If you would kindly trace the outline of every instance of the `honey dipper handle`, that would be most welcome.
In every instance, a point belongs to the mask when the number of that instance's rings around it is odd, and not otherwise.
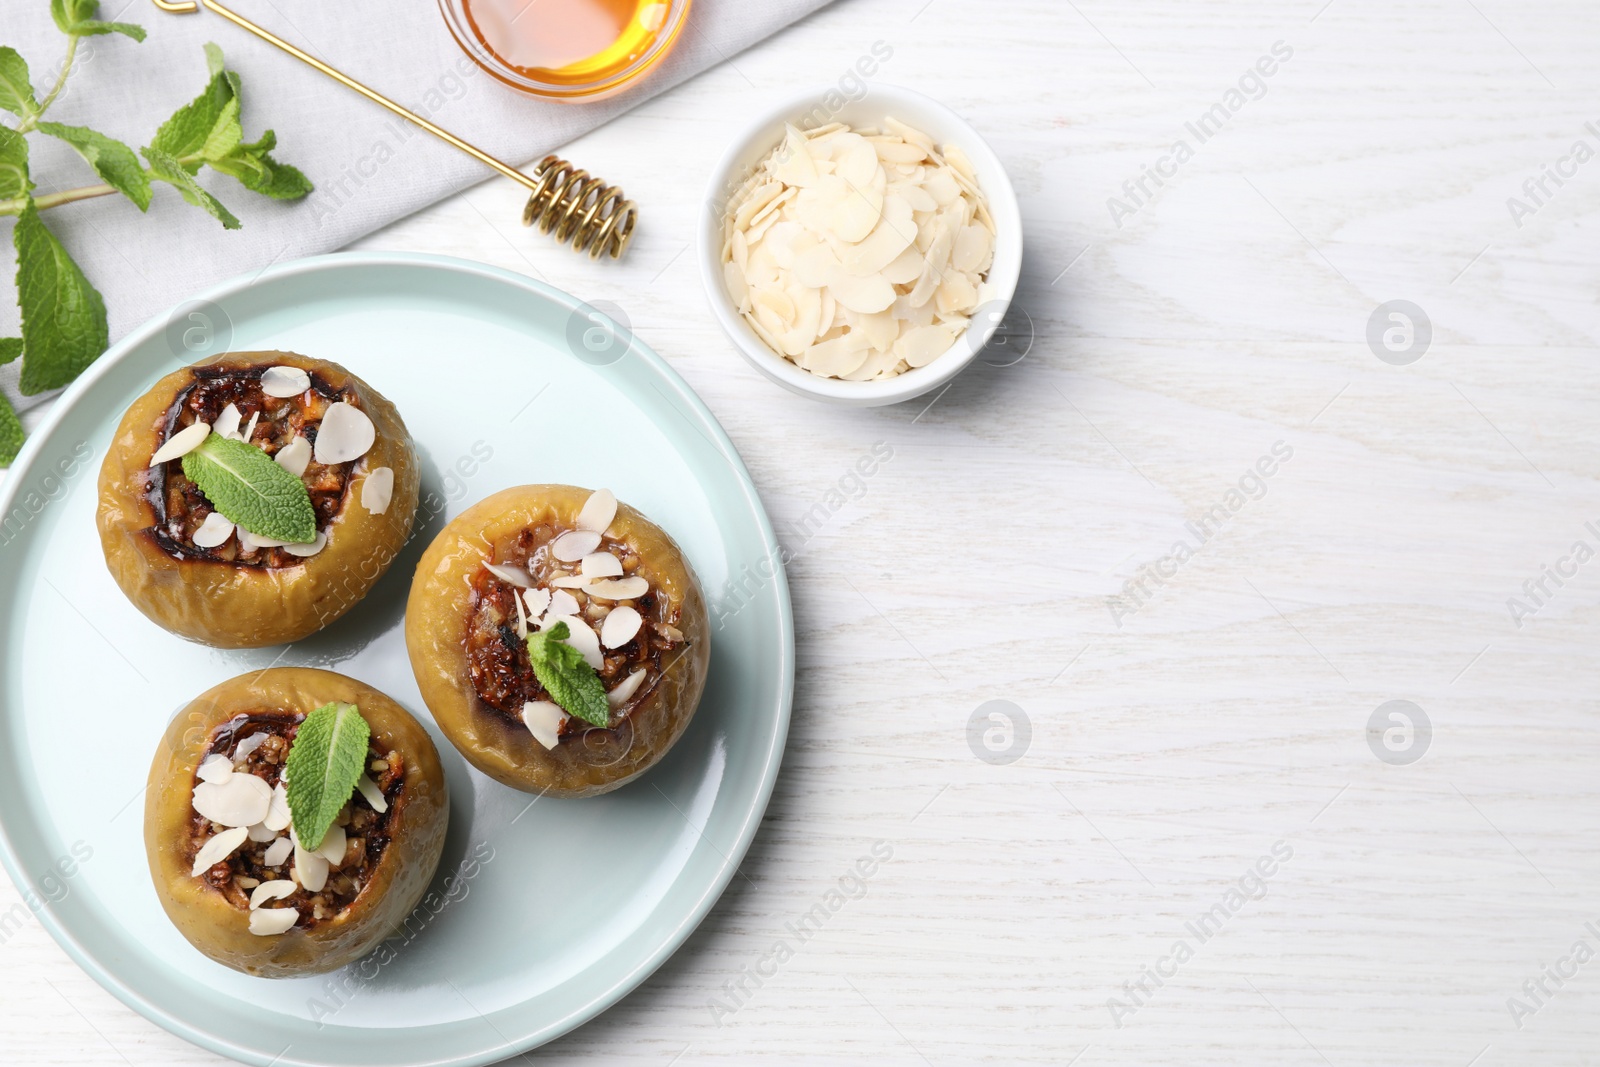
[[[531,190],[539,187],[537,181],[362,84],[259,26],[212,0],[152,0],[159,9],[176,13],[193,13],[200,4],[394,113]]]

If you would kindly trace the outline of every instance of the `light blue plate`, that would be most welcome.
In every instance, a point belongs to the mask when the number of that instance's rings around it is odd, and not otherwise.
[[[565,294],[521,276],[461,260],[403,255],[339,255],[302,260],[223,285],[127,336],[70,388],[14,466],[0,494],[0,836],[6,866],[56,940],[103,986],[146,1017],[206,1048],[253,1064],[488,1064],[573,1030],[626,995],[679,946],[724,890],[758,826],[777,774],[789,722],[794,662],[791,609],[773,533],[744,465],[712,415],[662,359]],[[273,981],[246,977],[211,962],[189,946],[165,918],[148,877],[142,836],[143,782],[156,743],[173,711],[216,682],[268,664],[331,667],[386,691],[433,729],[409,670],[400,624],[411,574],[420,552],[448,519],[493,490],[537,481],[608,487],[658,522],[686,551],[713,605],[713,652],[706,696],[688,732],[664,761],[636,782],[598,799],[536,801],[474,772],[436,732],[454,802],[449,839],[434,891],[403,931],[364,962],[320,979]],[[296,646],[229,653],[190,644],[152,625],[122,597],[103,564],[93,521],[98,469],[121,412],[165,372],[212,351],[284,348],[345,364],[396,403],[417,442],[425,470],[418,534],[375,590],[342,621]]]

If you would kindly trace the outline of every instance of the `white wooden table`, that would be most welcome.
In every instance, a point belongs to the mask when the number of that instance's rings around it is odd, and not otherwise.
[[[596,266],[514,228],[518,189],[494,180],[360,243],[478,258],[617,305],[707,400],[740,448],[787,543],[805,546],[791,572],[802,664],[786,766],[743,874],[678,955],[610,1013],[536,1054],[539,1063],[921,1063],[1550,1065],[1594,1063],[1600,962],[1579,962],[1600,949],[1599,757],[1600,563],[1569,557],[1574,541],[1600,551],[1600,256],[1600,162],[1570,156],[1577,140],[1600,152],[1593,46],[1600,13],[1584,0],[1350,0],[1197,4],[1184,0],[847,0],[570,147],[584,165],[627,184],[647,222],[625,264]],[[746,112],[795,88],[833,82],[878,39],[895,49],[877,78],[937,94],[983,129],[1014,174],[1030,241],[1013,347],[1032,350],[975,366],[934,402],[876,411],[832,410],[781,392],[744,367],[705,310],[689,244],[707,170]],[[217,1063],[124,1008],[79,971],[31,918],[0,943],[0,1062],[22,1064]],[[803,944],[787,933],[875,844],[893,855]],[[1402,321],[1381,316],[1375,355],[1368,318],[1392,299],[1424,309],[1432,341],[1406,340]],[[1369,733],[1369,718],[1394,699],[1420,707],[1429,728]],[[1010,764],[989,752],[1008,731],[976,713],[997,699],[1022,709]],[[785,937],[795,956],[736,999],[725,992]],[[837,487],[852,495],[809,541],[790,526]],[[894,458],[858,487],[846,475],[878,441]]]

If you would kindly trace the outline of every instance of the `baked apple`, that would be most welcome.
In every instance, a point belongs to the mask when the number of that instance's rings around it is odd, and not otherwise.
[[[571,797],[599,794],[616,788],[654,765],[681,736],[699,704],[710,660],[709,622],[703,594],[687,560],[666,532],[609,493],[559,485],[531,485],[504,490],[470,508],[441,531],[420,560],[408,601],[405,630],[408,650],[421,694],[447,738],[482,772],[519,790]]]
[[[418,457],[405,426],[391,402],[337,364],[284,352],[227,353],[167,375],[124,415],[101,469],[97,521],[107,566],[124,593],[150,620],[188,639],[223,648],[260,647],[299,640],[339,618],[366,594],[406,542],[413,524],[419,491]]]
[[[411,715],[384,694],[346,676],[316,669],[279,668],[245,674],[210,689],[183,709],[170,724],[152,761],[146,795],[144,832],[150,870],[161,905],[182,935],[204,955],[235,970],[261,977],[296,977],[332,971],[366,955],[417,907],[439,863],[448,823],[448,794],[438,755],[428,734]],[[291,765],[297,780],[293,793],[286,782]],[[334,763],[342,773],[314,773]],[[302,793],[318,797],[319,810]]]

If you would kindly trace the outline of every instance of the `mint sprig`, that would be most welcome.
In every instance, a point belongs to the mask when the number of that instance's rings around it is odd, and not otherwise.
[[[214,508],[235,524],[258,536],[293,543],[311,543],[317,538],[316,517],[304,482],[255,446],[214,433],[182,458],[183,473],[198,486]]]
[[[298,730],[285,762],[286,792],[294,830],[303,849],[314,850],[320,846],[328,830],[354,792],[365,765],[371,729],[354,704],[328,703],[307,715]]]
[[[17,254],[16,296],[23,315],[21,392],[28,395],[68,384],[107,348],[108,332],[103,300],[39,217],[45,211],[86,199],[120,193],[144,212],[153,199],[152,182],[171,184],[186,201],[208,212],[228,229],[238,229],[240,222],[197,177],[205,166],[234,179],[256,194],[279,200],[299,200],[313,190],[303,173],[271,157],[277,138],[269,129],[253,142],[244,141],[241,78],[226,67],[222,52],[213,43],[205,46],[208,80],[201,94],[170,117],[141,152],[90,127],[43,121],[73,71],[81,39],[115,33],[142,42],[146,32],[136,24],[98,20],[99,0],[49,0],[53,21],[67,38],[66,56],[47,91],[35,88],[26,59],[13,48],[0,45],[0,109],[18,117],[13,126],[0,125],[0,216],[18,217],[13,238]],[[96,173],[101,183],[39,194],[29,173],[27,135],[38,132],[68,143]],[[20,427],[6,397],[0,394],[0,441],[11,442]],[[0,466],[7,466],[15,450],[0,444]],[[13,355],[6,341],[0,341],[0,355]]]
[[[563,620],[545,630],[528,634],[527,646],[535,675],[557,705],[570,714],[597,727],[608,727],[610,710],[604,687],[596,671],[584,659],[581,651],[569,644],[570,629]]]

